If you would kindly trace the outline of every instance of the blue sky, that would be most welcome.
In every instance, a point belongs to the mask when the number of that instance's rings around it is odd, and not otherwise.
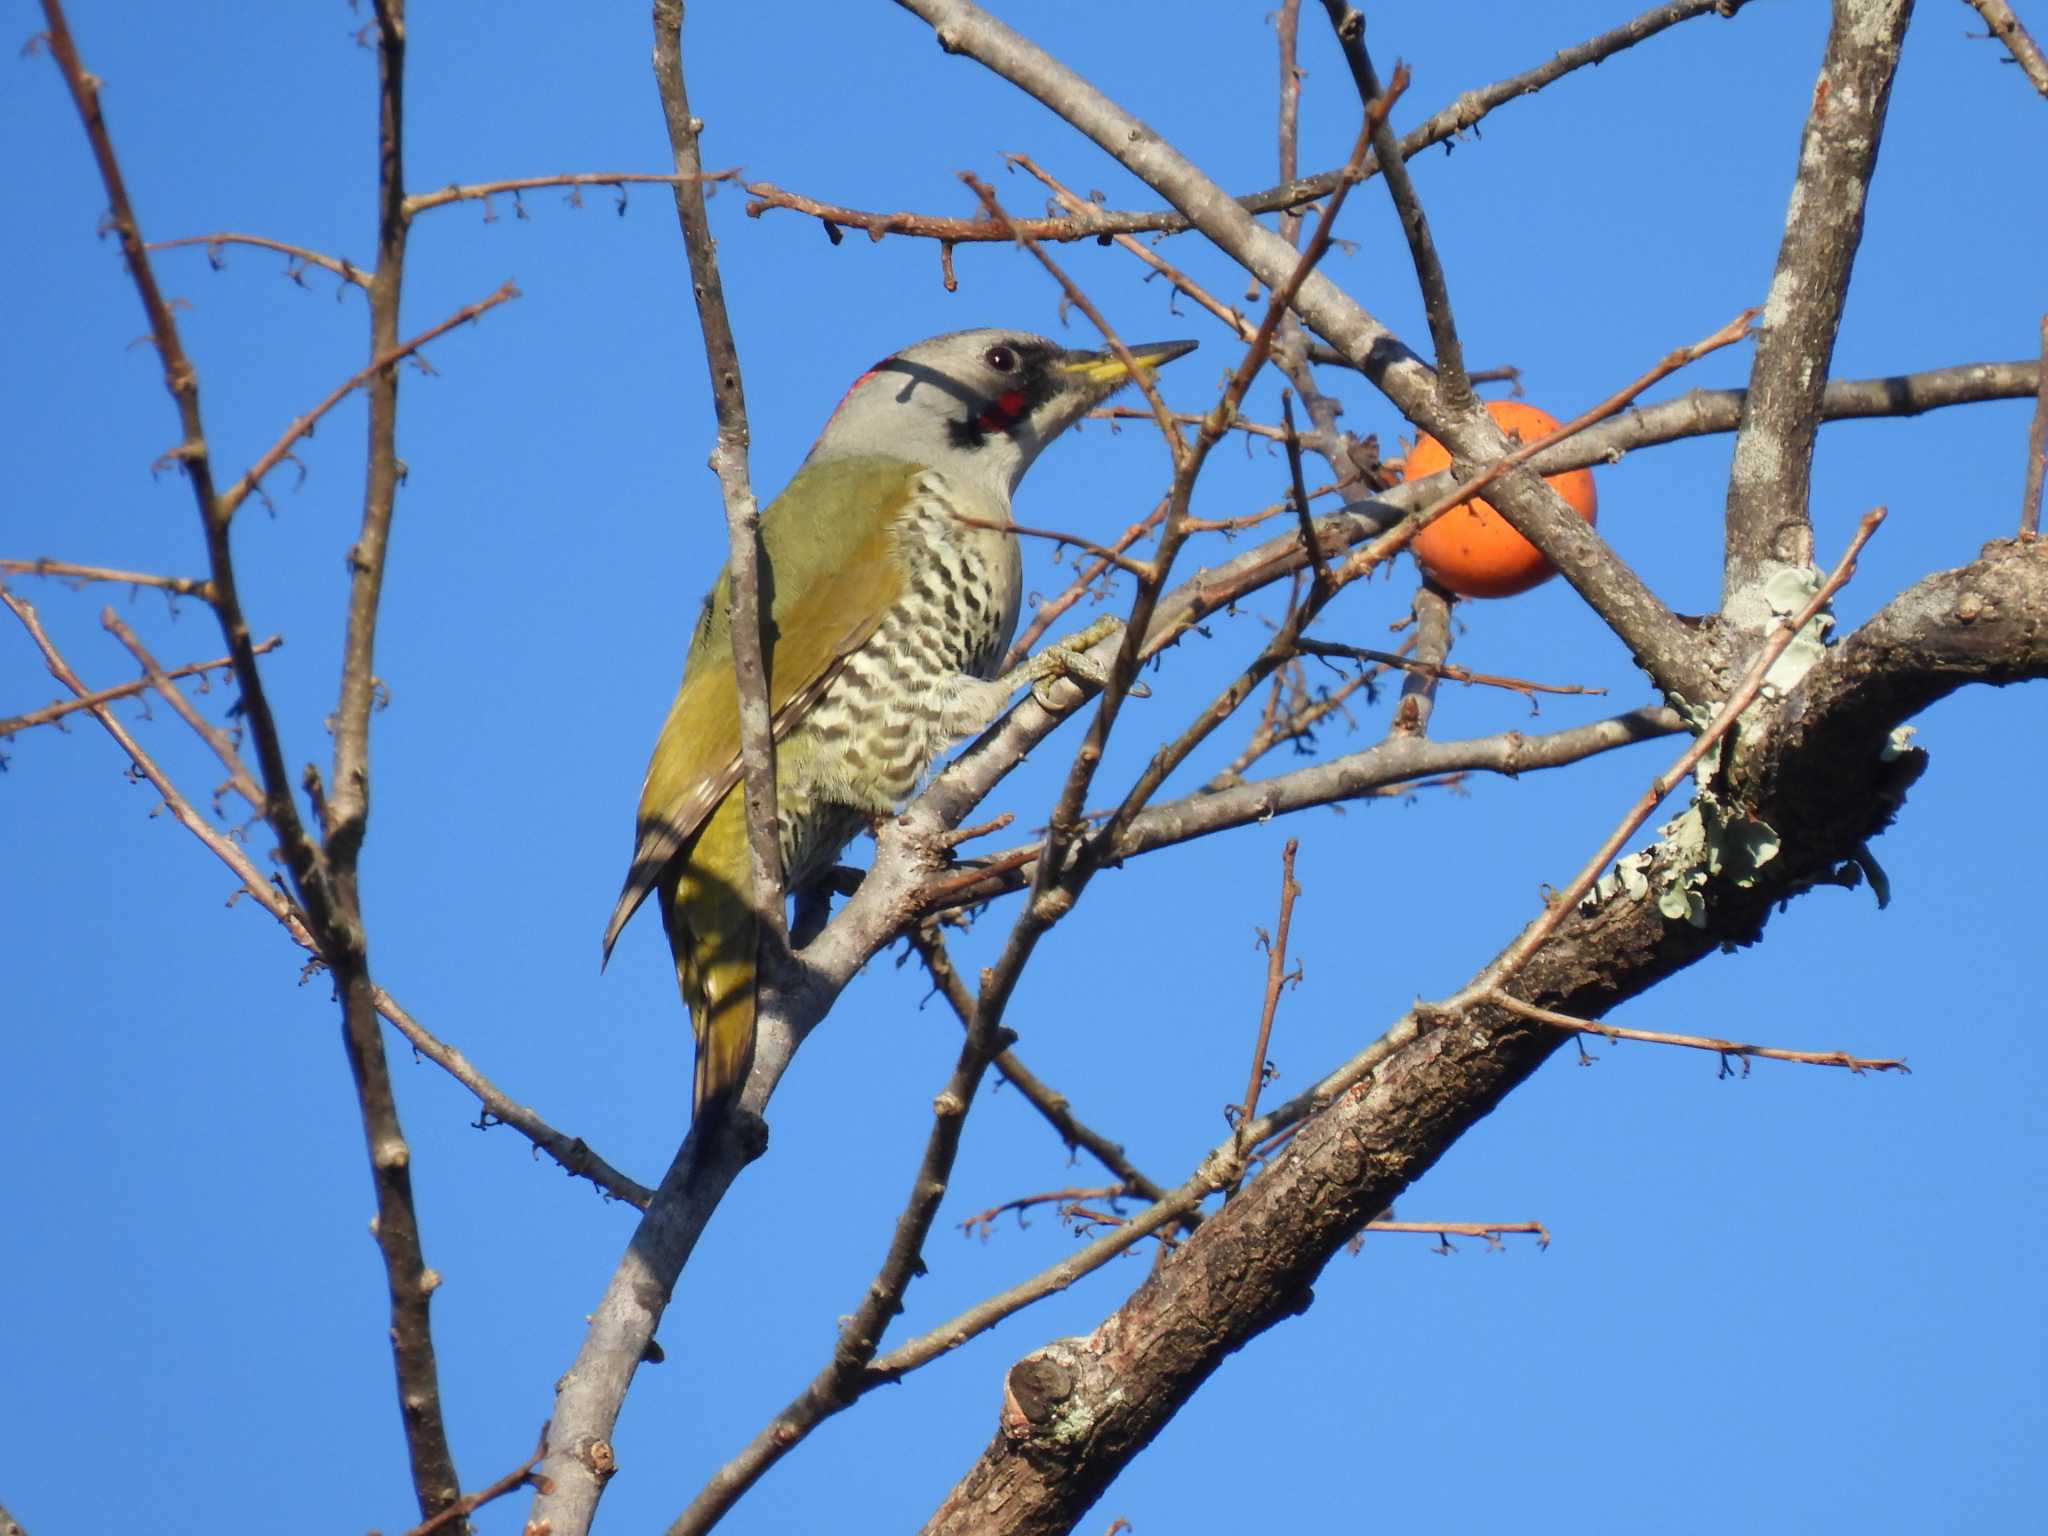
[[[2038,686],[1953,698],[1918,723],[1933,766],[1877,849],[1896,894],[1816,892],[1776,919],[1763,946],[1703,963],[1615,1016],[1618,1024],[1910,1058],[1909,1079],[1767,1065],[1719,1082],[1712,1057],[1629,1044],[1558,1056],[1405,1197],[1403,1217],[1546,1222],[1550,1250],[1378,1236],[1325,1271],[1314,1308],[1234,1358],[1089,1516],[1152,1531],[1345,1522],[1580,1531],[2021,1528],[2039,1523],[2043,1429],[2037,1003],[2039,825],[2020,795],[2048,743]],[[513,278],[525,296],[439,344],[403,385],[403,487],[381,641],[365,902],[377,979],[515,1096],[651,1183],[686,1122],[691,1050],[656,925],[637,922],[600,978],[597,941],[629,850],[632,805],[698,600],[724,557],[704,371],[666,195],[595,193],[424,216],[406,277],[408,335]],[[261,915],[84,721],[5,743],[0,1222],[0,1499],[38,1536],[146,1519],[161,1531],[404,1529],[411,1521],[360,1138],[328,989]],[[1663,744],[1549,775],[1306,815],[1147,859],[1100,881],[1028,975],[1011,1013],[1021,1055],[1164,1181],[1218,1137],[1250,1050],[1283,840],[1300,837],[1299,988],[1284,1000],[1272,1055],[1295,1088],[1485,961],[1575,869],[1674,750]],[[1530,399],[1569,415],[1763,297],[1826,21],[1823,6],[1761,3],[1677,30],[1486,119],[1480,135],[1415,162],[1474,364],[1519,363]],[[621,1424],[604,1529],[662,1524],[818,1367],[878,1261],[955,1049],[956,1025],[887,954],[857,981],[776,1098],[773,1142],[706,1234]],[[150,467],[176,434],[75,118],[48,59],[28,57],[0,93],[13,367],[0,372],[11,472],[0,552],[198,575],[203,562],[187,487]],[[240,229],[369,259],[374,65],[346,4],[136,9],[80,0],[71,13],[150,238]],[[1019,150],[1120,207],[1152,200],[1077,135],[882,4],[764,9],[697,3],[685,47],[708,163],[852,206],[969,212],[959,169],[993,179],[1014,211],[1041,201],[998,157]],[[2032,354],[2044,306],[2043,105],[1961,6],[1925,4],[1908,43],[1834,371],[1845,378]],[[478,1135],[468,1095],[394,1046],[458,1465],[473,1487],[527,1452],[632,1222],[501,1131]],[[1023,325],[1088,343],[1028,256],[963,249],[950,296],[928,244],[823,235],[725,189],[711,203],[752,406],[756,485],[779,487],[852,377],[898,344],[969,324]],[[643,8],[449,5],[413,16],[408,164],[412,184],[665,166]],[[991,1433],[1002,1368],[1043,1340],[1089,1329],[1139,1278],[1128,1258],[824,1428],[727,1521],[727,1530],[898,1529],[923,1517]],[[1818,542],[1830,561],[1870,504],[1893,512],[1839,606],[1845,624],[2013,527],[2028,406],[2016,401],[1824,431],[1813,490]],[[1260,5],[997,7],[1237,190],[1273,181],[1273,45]],[[363,360],[361,296],[245,251],[159,258],[200,374],[216,465],[236,469]],[[293,762],[324,757],[364,419],[349,401],[236,527],[251,620],[288,641],[265,665]],[[1446,689],[1437,735],[1558,727],[1647,701],[1622,647],[1560,585],[1460,611],[1462,664],[1611,691],[1545,702]],[[1375,54],[1415,71],[1397,126],[1632,14],[1627,4],[1376,6]],[[1601,472],[1601,532],[1682,612],[1715,602],[1726,438],[1645,451]],[[1018,498],[1019,518],[1104,537],[1143,512],[1165,477],[1157,440],[1095,426],[1047,454]],[[12,581],[94,684],[134,675],[96,615],[112,601],[166,663],[221,653],[197,605]],[[1200,409],[1236,351],[1115,249],[1059,253],[1126,336],[1202,339],[1164,379],[1173,404]],[[944,1219],[1093,1176],[1002,1090],[973,1119]],[[940,1231],[897,1339],[1054,1260],[1074,1243],[1049,1216],[978,1242]],[[1263,639],[1252,610],[1174,653],[1102,779],[1116,787]],[[1356,195],[1328,270],[1411,342],[1427,335],[1383,189]],[[1357,125],[1344,70],[1314,6],[1304,18],[1304,168],[1341,160]],[[1222,517],[1277,499],[1285,461],[1232,446],[1216,454],[1196,510]],[[220,772],[166,710],[123,706],[145,743],[202,806]],[[1407,608],[1410,568],[1337,604],[1322,633],[1371,646]],[[19,632],[0,636],[0,715],[44,704],[56,688]],[[1035,825],[1064,760],[1049,750],[989,803]],[[1354,431],[1401,430],[1363,381],[1330,375]],[[1657,391],[1741,382],[1748,349],[1725,351]],[[1008,923],[999,904],[956,947],[964,968],[987,963]],[[1243,280],[1185,239],[1170,253],[1227,297]],[[1322,745],[1365,746],[1386,726],[1386,702]],[[1026,588],[1065,583],[1039,545]],[[1236,750],[1227,730],[1188,784]],[[480,1527],[516,1531],[516,1500]]]

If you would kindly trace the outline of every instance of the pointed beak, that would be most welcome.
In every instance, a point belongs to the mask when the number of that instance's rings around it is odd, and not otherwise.
[[[1072,351],[1065,354],[1056,366],[1094,400],[1100,401],[1130,380],[1131,375],[1121,358],[1109,351],[1087,352]],[[1149,372],[1194,350],[1198,343],[1192,340],[1128,344],[1126,349],[1137,364]]]

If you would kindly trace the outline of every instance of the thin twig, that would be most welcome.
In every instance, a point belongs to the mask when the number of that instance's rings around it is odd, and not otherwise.
[[[355,884],[355,862],[367,801],[366,721],[375,687],[370,652],[391,495],[396,485],[395,427],[396,371],[389,368],[370,383],[370,451],[363,528],[351,553],[351,587],[343,660],[342,701],[335,718],[335,771],[323,846],[315,846],[298,815],[275,721],[258,671],[249,626],[241,609],[229,541],[229,520],[217,495],[200,408],[197,376],[158,286],[101,110],[99,84],[79,59],[59,0],[43,0],[50,51],[71,92],[108,197],[109,219],[139,297],[180,419],[182,439],[169,456],[185,470],[200,514],[210,563],[209,598],[232,654],[243,708],[262,774],[265,819],[277,835],[315,950],[333,971],[342,1004],[344,1040],[355,1083],[378,1202],[376,1233],[390,1292],[390,1334],[412,1476],[422,1515],[431,1517],[461,1496],[443,1421],[427,1304],[438,1279],[422,1258],[410,1185],[410,1158],[392,1096],[368,973]],[[372,358],[393,351],[403,250],[401,112],[404,36],[403,0],[377,0],[379,264],[370,286]]]
[[[102,708],[107,694],[88,694],[41,628],[32,608],[0,589],[0,597],[24,624],[56,678],[79,694],[78,707],[89,709],[159,793],[170,813],[226,865],[247,893],[283,926],[296,945],[317,956],[318,950],[301,909],[251,862],[246,852],[202,817],[120,723]],[[394,1025],[420,1053],[443,1068],[477,1098],[484,1112],[479,1124],[502,1123],[519,1132],[572,1175],[588,1179],[604,1193],[644,1209],[652,1192],[611,1166],[580,1138],[563,1133],[498,1089],[457,1050],[428,1032],[380,986],[371,992],[377,1011]],[[147,677],[120,693],[136,691],[163,683]],[[164,674],[166,680],[184,675],[187,668]],[[262,643],[260,650],[272,649],[275,640]]]
[[[996,962],[984,976],[975,1017],[990,1026],[1000,1022],[1023,969],[1042,938],[1074,905],[1113,839],[1100,831],[1081,843],[1088,792],[1141,661],[1143,642],[1177,553],[1187,536],[1183,524],[1196,478],[1267,357],[1280,319],[1307,277],[1330,248],[1333,227],[1351,183],[1348,179],[1326,203],[1312,238],[1274,294],[1263,322],[1217,404],[1192,444],[1176,447],[1174,476],[1152,574],[1140,580],[1110,672],[1050,816],[1045,852],[1034,871],[1032,897],[1022,908]],[[1366,114],[1348,167],[1354,173],[1363,159],[1375,113],[1383,116],[1407,82],[1399,73],[1385,98]],[[1074,868],[1064,868],[1070,846],[1082,852]]]
[[[1255,329],[1235,308],[1215,298],[1182,271],[1142,242],[1127,234],[1108,236],[1114,244],[1134,255],[1190,299],[1235,332],[1241,340],[1249,342]],[[1014,153],[1004,156],[1008,162],[1028,172],[1047,186],[1057,200],[1070,214],[1084,218],[1098,210],[1067,188],[1029,156]],[[1298,215],[1290,213],[1284,217],[1298,220]],[[1300,0],[1289,0],[1297,6]]]
[[[1475,1223],[1457,1222],[1437,1223],[1387,1219],[1368,1222],[1363,1231],[1393,1234],[1433,1235],[1444,1241],[1440,1251],[1448,1250],[1448,1237],[1453,1235],[1484,1239],[1492,1249],[1499,1250],[1503,1246],[1496,1240],[1500,1235],[1529,1234],[1537,1237],[1539,1249],[1547,1249],[1551,1242],[1550,1232],[1543,1223],[1535,1221],[1508,1223]]]
[[[2005,44],[2013,62],[2017,63],[2034,88],[2048,98],[2048,58],[2022,25],[2006,0],[1966,0],[1982,16],[1992,35]]]
[[[1150,1201],[1161,1198],[1165,1190],[1137,1168],[1120,1146],[1076,1117],[1067,1098],[1055,1091],[1007,1049],[995,1057],[995,1068],[1002,1078],[1015,1087],[1054,1130],[1067,1148],[1084,1150],[1120,1181],[1121,1186]],[[971,1028],[975,1001],[962,980],[933,924],[917,924],[908,929],[907,938],[925,965],[937,989],[964,1028]]]
[[[1275,670],[1275,694],[1245,745],[1233,759],[1204,783],[1202,791],[1212,793],[1245,784],[1245,770],[1280,746],[1310,738],[1317,727],[1331,715],[1342,711],[1350,718],[1344,704],[1361,689],[1370,690],[1382,675],[1397,668],[1369,664],[1352,673],[1337,688],[1308,693],[1304,688],[1291,689],[1291,702],[1283,704],[1279,685],[1289,668]]]
[[[1290,276],[1274,289],[1262,322],[1209,421],[1198,436],[1193,453],[1177,475],[1171,502],[1184,510],[1193,477],[1222,433],[1223,424],[1234,417],[1250,382],[1266,361],[1280,324],[1304,283],[1331,247],[1336,219],[1354,182],[1348,179],[1327,199],[1310,240],[1295,261]],[[1156,754],[1109,819],[1089,840],[1098,853],[1112,844],[1180,759],[1165,751]],[[1383,118],[1408,84],[1405,70],[1398,70],[1387,91],[1367,109],[1348,164],[1354,172],[1363,164],[1375,123]],[[1133,607],[1132,629],[1126,636],[1118,664],[1131,672],[1150,644],[1149,626],[1157,601]],[[1179,532],[1170,514],[1157,561],[1162,577]],[[1082,802],[1070,778],[1068,799],[1076,812]],[[1210,731],[1228,715],[1203,717]],[[1314,593],[1301,612],[1316,606]],[[1098,757],[1103,743],[1094,741]]]
[[[1283,185],[1298,178],[1299,111],[1302,73],[1298,61],[1299,12],[1301,0],[1285,0],[1272,18],[1276,35],[1278,62],[1276,145],[1279,178]],[[1279,222],[1280,234],[1290,245],[1298,245],[1302,217],[1298,208],[1283,210]]]
[[[1610,31],[1549,55],[1537,66],[1460,95],[1400,138],[1400,153],[1404,160],[1468,132],[1498,107],[1529,97],[1568,74],[1599,63],[1679,23],[1704,16],[1730,17],[1749,0],[1675,0],[1656,5]],[[992,219],[972,220],[903,212],[885,213],[860,210],[791,193],[770,183],[748,182],[744,188],[754,200],[745,209],[751,218],[772,210],[787,210],[819,219],[836,241],[841,228],[859,228],[877,241],[891,234],[933,239],[951,245],[1012,240],[1016,229]],[[1132,212],[1096,209],[1080,216],[1021,221],[1021,227],[1037,241],[1066,241],[1151,233],[1178,234],[1196,227],[1185,214],[1166,211]],[[1249,214],[1285,213],[1320,201],[1344,181],[1348,172],[1341,167],[1234,199]],[[1376,162],[1365,167],[1366,178],[1379,174]]]
[[[1301,654],[1346,659],[1401,669],[1437,679],[1510,690],[1527,696],[1535,694],[1604,696],[1608,690],[1603,687],[1584,685],[1552,685],[1519,678],[1475,672],[1457,665],[1430,662],[1404,656],[1397,653],[1305,638],[1296,641],[1296,648]]]
[[[1130,525],[1107,549],[1104,557],[1097,558],[1079,570],[1066,589],[1052,598],[1040,603],[1030,623],[1024,626],[999,664],[1000,670],[1007,670],[1019,664],[1053,623],[1091,591],[1113,564],[1108,555],[1121,556],[1147,534],[1155,530],[1163,523],[1170,503],[1163,498],[1145,517]]]
[[[986,1243],[992,1232],[994,1223],[1005,1214],[1016,1213],[1020,1229],[1029,1225],[1022,1219],[1025,1211],[1047,1204],[1063,1204],[1075,1208],[1080,1200],[1105,1199],[1113,1203],[1139,1193],[1126,1185],[1116,1184],[1107,1186],[1071,1187],[1013,1198],[963,1219],[956,1224],[966,1236],[978,1236]],[[1070,1212],[1062,1210],[1061,1214],[1064,1218]]]
[[[486,311],[522,295],[509,280],[482,300],[466,306],[420,334],[377,357],[330,392],[306,414],[293,420],[279,438],[219,497],[220,516],[230,518],[266,475],[289,456],[292,445],[313,433],[319,421],[342,400],[430,342],[460,326],[478,320]]]
[[[368,426],[362,513],[348,555],[348,585],[336,706],[332,718],[331,780],[323,787],[310,775],[334,907],[331,934],[322,945],[341,999],[343,1034],[377,1198],[375,1237],[388,1279],[390,1340],[412,1475],[422,1517],[431,1519],[463,1496],[444,1418],[429,1307],[440,1277],[426,1263],[411,1179],[413,1155],[404,1137],[379,1017],[359,894],[359,856],[370,818],[370,722],[380,687],[375,671],[375,651],[400,472],[396,443],[399,400],[399,325],[409,223],[404,207],[404,84],[407,30],[404,0],[373,0],[377,74],[376,180],[377,263],[368,289],[370,370],[364,381]],[[212,533],[224,562],[232,505],[223,500]]]
[[[1177,467],[1187,452],[1185,440],[1176,429],[1149,369],[1142,366],[1090,298],[1079,288],[1037,241],[1018,227],[1017,243],[1035,258],[1060,287],[1066,301],[1082,311],[1142,393],[1165,442],[1172,461]],[[970,172],[958,172],[963,183],[973,190],[990,216],[1007,224],[1011,222],[992,188]]]
[[[1227,430],[1284,443],[1288,437],[1285,427],[1239,418],[1228,423]],[[1113,421],[1155,419],[1150,411],[1127,406],[1110,405],[1088,411],[1087,419]],[[1182,412],[1169,412],[1169,419],[1177,425],[1200,427],[1207,419],[1206,413]]]
[[[50,723],[73,713],[144,692],[157,685],[154,679],[146,676],[132,682],[101,690],[73,699],[55,703],[27,714],[0,720],[0,738],[10,737],[20,731]],[[232,657],[223,657],[208,661],[183,665],[164,673],[166,679],[200,676],[216,671],[232,671]],[[282,645],[282,636],[272,636],[253,647],[258,655]]]
[[[1068,1287],[1142,1241],[1195,1213],[1205,1197],[1223,1185],[1210,1182],[1217,1178],[1213,1154],[1192,1179],[1131,1218],[1096,1237],[1064,1259],[1009,1288],[974,1305],[874,1360],[869,1369],[884,1381],[893,1381],[957,1348],[1033,1303]]]
[[[1259,1095],[1266,1080],[1268,1068],[1267,1053],[1281,992],[1290,979],[1285,962],[1294,903],[1301,891],[1293,876],[1299,839],[1290,837],[1283,848],[1281,890],[1275,930],[1266,944],[1267,956],[1265,984],[1258,1029],[1246,1090],[1233,1122],[1238,1129],[1241,1150],[1245,1129],[1254,1123]],[[1291,979],[1299,981],[1298,970]]]
[[[1472,395],[1449,296],[1447,282],[1421,202],[1390,127],[1382,117],[1372,136],[1375,158],[1388,189],[1410,253],[1432,340],[1438,402],[1447,411],[1462,410]],[[1370,105],[1382,93],[1364,41],[1365,17],[1343,0],[1324,0],[1325,11],[1345,58],[1362,104]]]
[[[1582,1018],[1531,1005],[1494,987],[1478,1000],[1546,1025],[1580,1034],[1600,1035],[1612,1041],[1627,1040],[1680,1047],[1715,1053],[1723,1058],[1722,1075],[1728,1075],[1727,1058],[1756,1058],[1843,1068],[1858,1074],[1868,1072],[1910,1072],[1904,1059],[1854,1057],[1842,1052],[1809,1052],[1742,1043],[1720,1038],[1631,1029]]]
[[[681,55],[682,0],[654,0],[654,72],[675,166],[674,200],[689,268],[718,425],[711,461],[720,483],[730,550],[730,631],[738,702],[744,794],[747,813],[751,906],[759,939],[758,975],[771,982],[779,974],[788,949],[782,858],[760,588],[759,509],[751,489],[748,466],[750,433],[741,368],[706,210],[700,140],[703,123],[691,113]]]
[[[902,1299],[912,1279],[924,1271],[923,1251],[952,1174],[966,1118],[982,1080],[995,1057],[1014,1037],[976,1009],[968,1024],[949,1080],[933,1101],[933,1121],[908,1196],[897,1219],[882,1263],[841,1328],[830,1358],[810,1383],[733,1458],[718,1469],[669,1529],[669,1536],[691,1536],[708,1530],[784,1456],[820,1424],[881,1383],[868,1370],[890,1320],[902,1311]]]
[[[537,1449],[519,1466],[485,1488],[464,1496],[429,1519],[406,1532],[404,1536],[431,1536],[494,1501],[528,1485],[541,1486],[548,1481],[534,1470],[546,1452],[547,1425],[543,1424]]]
[[[209,582],[202,579],[168,576],[72,563],[42,558],[31,560],[0,558],[0,572],[59,578],[77,585],[94,582],[116,583],[164,590],[176,596],[189,596],[205,601],[212,600]]]
[[[1296,431],[1290,394],[1283,389],[1281,399],[1285,430],[1285,441],[1289,466],[1291,498],[1301,532],[1303,546],[1313,571],[1315,584],[1321,588],[1330,588],[1333,580],[1325,552],[1315,530],[1303,473],[1300,441]]]
[[[246,852],[201,816],[110,710],[86,688],[45,633],[33,608],[0,586],[0,603],[17,617],[42,655],[49,671],[89,710],[160,796],[172,816],[230,868],[249,895],[286,926],[300,945],[316,955],[320,953],[302,914],[289,898],[254,866]]]
[[[174,317],[159,288],[100,106],[99,81],[84,69],[71,38],[60,0],[43,0],[51,55],[62,73],[81,118],[108,200],[110,225],[119,243],[127,270],[143,306],[183,435],[172,456],[184,469],[207,535],[210,572],[206,595],[215,610],[230,651],[266,790],[266,813],[311,921],[325,929],[333,911],[323,856],[299,820],[275,722],[256,665],[251,630],[241,610],[223,521],[220,517],[199,399],[197,372],[183,348]]]
[[[144,669],[144,681],[203,739],[230,773],[228,784],[259,814],[263,804],[263,792],[239,754],[239,749],[227,733],[203,717],[174,683],[174,675],[165,671],[132,630],[110,607],[102,610],[101,624],[125,646]]]
[[[240,245],[267,250],[288,256],[296,263],[318,267],[357,287],[368,290],[371,275],[345,259],[331,257],[311,249],[262,236],[232,232],[217,232],[211,234],[148,242],[144,249],[159,251],[204,245],[207,250],[209,261],[217,268],[224,264],[219,252],[227,246]],[[289,275],[297,277],[296,271],[288,269]]]
[[[954,513],[952,519],[963,526],[1041,539],[1063,546],[1073,547],[1101,562],[1141,578],[1151,574],[1151,565],[1132,560],[1116,551],[1075,534],[1059,530],[1045,529],[1018,524],[1013,521],[1001,522]]]
[[[407,217],[461,201],[488,201],[492,196],[556,187],[606,186],[616,188],[641,184],[677,187],[686,183],[705,184],[739,180],[737,168],[717,172],[675,173],[575,173],[519,178],[469,184],[451,184],[435,191],[410,195],[404,200]]]
[[[1328,587],[1313,588],[1258,654],[1172,741],[1158,749],[1128,790],[1116,813],[1093,839],[1098,846],[1110,846],[1169,776],[1235,711],[1272,670],[1296,653],[1303,632],[1341,588],[1362,577],[1408,544],[1421,528],[1550,445],[1620,410],[1641,391],[1676,369],[1747,334],[1748,311],[1702,341],[1673,351],[1628,386],[1551,433],[1513,449],[1474,478],[1452,489],[1347,556]],[[1232,587],[1221,581],[1143,640],[1144,654],[1151,654],[1173,642]]]

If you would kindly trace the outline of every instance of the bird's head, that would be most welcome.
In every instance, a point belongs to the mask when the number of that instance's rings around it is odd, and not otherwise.
[[[977,329],[938,336],[904,349],[878,363],[854,383],[811,451],[810,460],[863,455],[899,458],[980,482],[1006,498],[1044,446],[1130,380],[1130,372],[1113,352],[1067,350],[1045,337],[1002,329]],[[1143,367],[1157,367],[1194,349],[1193,340],[1131,345],[1127,350]]]

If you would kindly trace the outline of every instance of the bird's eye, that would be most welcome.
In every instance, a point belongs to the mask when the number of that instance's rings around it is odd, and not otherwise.
[[[984,355],[984,362],[997,373],[1006,374],[1014,372],[1018,365],[1018,357],[1013,349],[1004,345],[997,345],[988,349]]]

